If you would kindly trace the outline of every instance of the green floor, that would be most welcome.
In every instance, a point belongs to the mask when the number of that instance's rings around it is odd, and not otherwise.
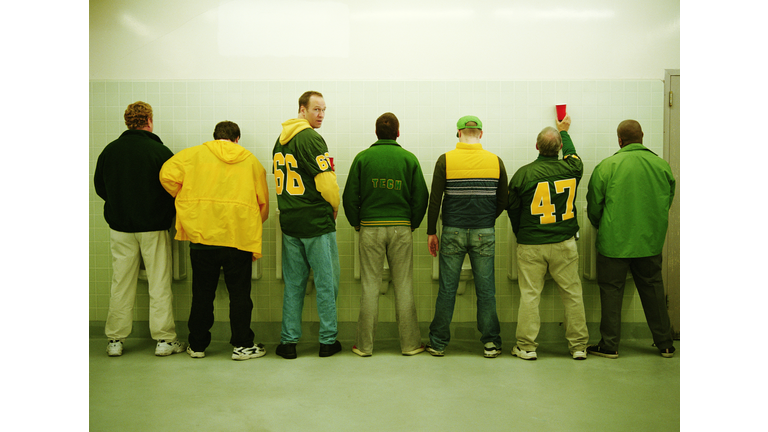
[[[105,338],[90,338],[90,431],[149,431],[182,430],[209,431],[525,431],[680,431],[680,342],[675,342],[678,351],[673,359],[662,358],[649,339],[622,340],[619,359],[614,360],[591,356],[582,362],[570,359],[565,342],[540,344],[538,361],[525,361],[510,355],[511,344],[495,359],[482,358],[480,342],[452,342],[441,359],[424,353],[411,357],[401,356],[396,340],[376,341],[374,356],[362,359],[351,352],[352,343],[342,341],[344,351],[329,358],[318,358],[318,343],[308,342],[298,344],[299,359],[286,360],[274,355],[275,344],[267,345],[267,356],[241,362],[230,360],[231,348],[226,342],[213,342],[203,359],[192,359],[184,353],[163,358],[154,356],[155,340],[134,338],[127,339],[122,357],[108,358]]]

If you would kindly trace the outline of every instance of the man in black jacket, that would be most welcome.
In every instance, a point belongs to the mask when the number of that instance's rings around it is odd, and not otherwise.
[[[127,107],[124,116],[128,130],[122,133],[120,137],[105,147],[98,159],[94,177],[94,187],[97,194],[105,200],[104,217],[110,228],[110,244],[113,272],[110,302],[105,331],[109,341],[107,352],[110,356],[122,355],[123,343],[132,330],[133,309],[141,257],[143,257],[147,273],[150,302],[149,324],[151,336],[158,341],[155,355],[164,356],[185,351],[185,344],[177,340],[172,304],[171,277],[171,240],[169,231],[175,214],[174,199],[163,188],[159,180],[160,168],[173,154],[153,132],[152,106],[143,102],[135,102]]]

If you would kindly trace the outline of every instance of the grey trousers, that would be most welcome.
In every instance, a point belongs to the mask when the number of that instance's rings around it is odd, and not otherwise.
[[[600,326],[601,338],[599,346],[611,351],[618,351],[620,340],[622,303],[627,271],[631,271],[655,345],[661,351],[672,347],[673,343],[670,320],[668,314],[661,270],[662,258],[661,254],[655,256],[639,258],[610,258],[598,253],[597,260],[597,275],[601,298],[601,322]]]
[[[412,233],[409,226],[389,226],[387,227],[361,227],[359,245],[360,251],[362,292],[361,296],[356,342],[357,349],[368,354],[372,353],[378,319],[379,290],[382,280],[384,260],[388,261],[394,289],[396,316],[398,326],[401,349],[404,353],[421,347],[421,338],[416,311],[413,292],[413,246]]]

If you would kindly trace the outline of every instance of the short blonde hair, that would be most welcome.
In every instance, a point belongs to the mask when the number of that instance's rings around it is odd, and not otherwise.
[[[131,130],[140,129],[149,125],[149,120],[153,119],[153,114],[152,107],[147,103],[138,100],[137,102],[130,104],[125,111],[124,116],[126,126]]]

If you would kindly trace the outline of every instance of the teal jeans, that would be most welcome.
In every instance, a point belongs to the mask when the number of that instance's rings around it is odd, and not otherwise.
[[[297,343],[302,335],[301,323],[302,313],[310,269],[313,270],[316,293],[317,312],[319,319],[319,342],[323,344],[331,344],[335,342],[338,334],[337,325],[337,300],[339,287],[340,267],[335,231],[320,236],[308,238],[296,238],[283,233],[283,252],[282,259],[283,279],[285,283],[282,317],[281,343]]]

